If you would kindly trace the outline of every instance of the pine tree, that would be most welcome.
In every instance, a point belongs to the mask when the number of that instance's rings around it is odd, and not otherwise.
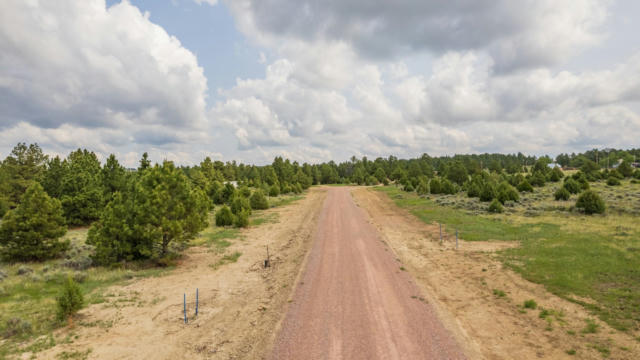
[[[60,202],[56,199],[50,198],[39,183],[33,183],[27,190],[22,197],[20,205],[6,214],[0,226],[0,255],[6,260],[14,261],[19,260],[43,260],[57,257],[68,248],[70,242],[58,240],[67,232]]]
[[[101,166],[96,154],[87,150],[78,149],[70,154],[67,159],[68,169],[62,181],[61,192],[61,201],[66,219],[69,224],[76,225],[84,225],[89,224],[99,218],[104,206],[104,194],[100,177]]]
[[[42,150],[37,144],[31,144],[28,146],[24,143],[18,143],[13,149],[9,156],[3,161],[1,167],[4,174],[2,183],[0,183],[0,193],[4,195],[6,200],[11,208],[15,208],[19,203],[22,196],[25,192],[33,183],[39,179],[44,172],[47,159]]]
[[[61,160],[59,156],[54,157],[54,158],[47,162],[46,169],[41,177],[40,182],[44,189],[48,194],[50,196],[56,198],[60,198],[62,191],[62,182],[68,171],[67,165],[66,161]]]
[[[146,171],[141,180],[141,185],[143,189],[142,198],[143,203],[148,210],[148,232],[155,245],[159,245],[161,251],[160,255],[163,256],[167,254],[169,244],[173,242],[186,242],[207,226],[207,215],[209,208],[206,196],[200,189],[192,188],[186,176],[169,161],[164,161],[162,166],[156,165],[152,170]]]
[[[104,202],[108,203],[115,192],[123,190],[126,182],[126,171],[124,167],[120,165],[114,154],[111,154],[108,158],[100,173],[100,178],[102,186],[104,190]]]
[[[87,242],[96,246],[96,261],[106,264],[123,260],[166,256],[169,249],[169,245],[176,242],[186,242],[207,226],[207,215],[209,208],[209,202],[203,191],[193,186],[183,173],[170,162],[165,161],[162,166],[157,165],[142,172],[137,180],[130,185],[124,194],[116,192],[112,201],[105,209],[99,221],[92,225]]]
[[[252,209],[259,210],[269,209],[269,204],[267,199],[262,190],[258,189],[252,195],[250,199],[250,204]]]
[[[70,276],[68,276],[60,293],[56,299],[57,301],[57,317],[59,321],[69,318],[80,310],[84,303],[83,295],[79,286]]]

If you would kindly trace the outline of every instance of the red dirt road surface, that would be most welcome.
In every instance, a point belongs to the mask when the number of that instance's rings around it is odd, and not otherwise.
[[[465,357],[453,338],[442,325],[431,306],[422,300],[420,292],[408,274],[400,269],[401,265],[382,241],[376,229],[367,221],[368,217],[354,202],[348,188],[330,188],[320,216],[314,244],[308,258],[306,268],[295,291],[293,299],[275,342],[271,359],[464,359]]]

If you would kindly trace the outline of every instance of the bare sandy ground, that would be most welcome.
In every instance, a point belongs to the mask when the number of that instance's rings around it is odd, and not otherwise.
[[[512,271],[503,267],[495,257],[495,251],[515,244],[511,243],[488,242],[484,243],[461,241],[459,250],[455,250],[455,239],[446,237],[443,246],[439,242],[438,226],[424,223],[406,211],[397,207],[386,195],[368,188],[356,188],[352,193],[358,205],[368,213],[370,222],[378,229],[389,250],[402,262],[421,289],[426,301],[432,305],[446,326],[464,348],[468,357],[474,359],[603,359],[606,355],[597,349],[610,349],[609,359],[640,359],[640,344],[630,336],[615,330],[596,319],[601,328],[596,334],[584,334],[585,319],[595,319],[580,306],[550,294],[542,286],[526,281]],[[523,310],[522,303],[529,299],[535,299],[540,306],[565,313],[561,319],[553,319],[551,326],[543,319],[539,318],[539,310]],[[500,289],[506,293],[506,297],[498,297],[493,294],[493,289]],[[567,350],[576,349],[575,355],[568,355]]]
[[[189,249],[185,258],[176,270],[163,277],[142,279],[125,286],[114,287],[108,290],[108,302],[91,306],[82,310],[76,323],[95,324],[91,326],[76,325],[73,329],[62,329],[79,337],[70,344],[59,345],[43,353],[37,353],[38,358],[53,358],[63,351],[81,351],[92,349],[89,358],[102,359],[261,359],[268,353],[287,302],[311,244],[317,218],[327,189],[313,188],[305,198],[285,207],[266,210],[267,213],[279,213],[279,222],[266,224],[242,231],[242,240],[235,240],[226,253],[242,252],[238,261],[215,269],[209,266],[222,256],[203,247]],[[183,293],[187,293],[189,322],[186,326],[182,321]],[[268,244],[272,256],[272,267],[265,270],[262,266]],[[199,288],[199,316],[194,318],[195,288]]]
[[[356,206],[350,194],[350,188],[340,187],[329,190],[319,221],[314,243],[306,268],[296,291],[270,359],[464,359],[465,357],[451,335],[442,325],[430,305],[421,300],[420,291],[412,280],[389,252],[385,251],[377,230],[367,222],[367,215]]]

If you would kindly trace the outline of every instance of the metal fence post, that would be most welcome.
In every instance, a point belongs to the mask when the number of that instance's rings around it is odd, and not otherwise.
[[[458,231],[456,228],[456,249],[458,249]]]
[[[440,239],[440,240],[441,245],[443,241],[442,234],[442,225],[443,224],[439,223]]]
[[[186,293],[184,293],[183,296],[183,305],[184,319],[184,323],[187,324],[188,322],[186,308]]]
[[[195,314],[197,317],[198,313],[199,299],[199,291],[197,287],[196,292],[196,301]]]

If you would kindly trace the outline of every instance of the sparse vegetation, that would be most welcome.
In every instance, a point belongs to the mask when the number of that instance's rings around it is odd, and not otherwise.
[[[537,303],[535,300],[531,299],[524,301],[523,306],[524,308],[529,309],[536,309],[537,307]]]
[[[592,334],[597,333],[599,329],[599,325],[593,320],[592,319],[589,319],[585,320],[586,324],[585,328],[582,331],[583,334]]]
[[[573,302],[579,303],[615,328],[622,330],[638,329],[639,325],[635,318],[640,315],[640,310],[634,305],[640,297],[640,288],[629,285],[637,283],[635,270],[640,260],[640,245],[637,241],[640,236],[640,226],[636,220],[633,199],[640,198],[640,188],[635,188],[627,181],[622,187],[610,188],[602,180],[589,186],[607,200],[609,211],[600,217],[589,217],[568,207],[558,207],[553,195],[558,185],[551,183],[536,189],[535,193],[524,193],[518,203],[507,202],[504,207],[504,214],[486,216],[478,199],[462,194],[454,196],[444,195],[432,196],[428,199],[401,192],[392,186],[377,189],[388,194],[393,201],[427,223],[441,223],[447,225],[444,229],[452,234],[453,229],[459,229],[466,241],[518,241],[521,246],[500,251],[498,255],[507,266],[522,274],[528,280],[545,285],[548,290]],[[593,299],[594,302],[577,300],[573,295]],[[628,195],[621,196],[620,191],[625,191]],[[581,184],[573,178],[576,184]]]
[[[210,266],[214,269],[218,269],[221,265],[222,266],[226,264],[233,263],[237,262],[237,261],[242,254],[241,253],[236,251],[237,252],[235,252],[231,254],[225,255],[219,260],[215,263]]]

